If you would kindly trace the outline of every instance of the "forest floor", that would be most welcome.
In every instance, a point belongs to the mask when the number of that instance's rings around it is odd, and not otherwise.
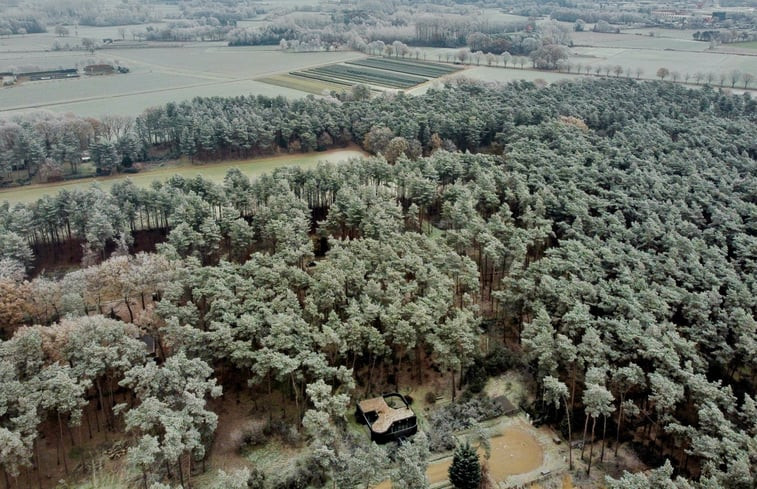
[[[228,388],[221,398],[210,401],[209,405],[219,416],[217,429],[205,472],[192,475],[193,486],[199,488],[207,487],[217,479],[219,469],[229,472],[244,468],[257,469],[269,474],[285,473],[310,452],[291,421],[296,414],[294,403],[286,396],[276,391],[271,394],[255,392],[241,386]],[[604,462],[597,463],[601,446],[598,436],[594,449],[594,463],[590,477],[585,477],[586,463],[580,459],[580,449],[573,449],[574,471],[568,474],[568,448],[566,443],[557,443],[556,432],[548,426],[534,427],[525,414],[508,417],[504,416],[481,424],[490,436],[491,454],[488,464],[491,475],[501,489],[513,487],[552,488],[593,488],[602,486],[605,475],[619,476],[623,470],[643,470],[647,468],[626,445],[622,445],[616,457],[611,442],[606,445]],[[89,439],[86,420],[82,426],[65,432],[65,438],[74,437],[77,445],[68,452],[69,478],[65,473],[63,464],[58,465],[58,426],[50,422],[40,443],[42,489],[58,487],[75,487],[79,489],[126,489],[129,480],[136,481],[136,476],[125,466],[124,434],[98,432],[95,425],[104,421],[91,418],[88,423],[92,425],[93,437]],[[415,372],[404,368],[400,380],[400,391],[414,397],[413,407],[424,426],[427,414],[451,401],[448,376],[429,369],[424,372],[424,383],[413,380]],[[489,381],[486,390],[488,394],[507,395],[513,400],[529,395],[528,376],[512,371]],[[452,453],[435,455],[428,469],[428,476],[434,488],[447,487],[447,473]],[[285,441],[286,435],[261,436],[264,426],[278,423],[290,428],[293,440]],[[15,488],[38,488],[37,474],[24,474],[16,482]],[[388,368],[376,375],[378,382],[371,391],[391,390]],[[441,398],[432,405],[426,401],[424,393],[429,391],[439,394]],[[350,430],[368,432],[350,420]],[[374,489],[391,489],[391,483],[387,480]],[[64,479],[80,481],[80,485],[60,483]],[[588,444],[584,452],[587,458],[589,449]],[[116,402],[126,401],[117,397]]]
[[[116,183],[128,178],[138,187],[147,187],[154,181],[164,181],[175,175],[179,175],[190,178],[200,175],[215,183],[221,183],[229,169],[238,168],[246,175],[253,179],[282,167],[297,166],[305,169],[316,167],[319,162],[329,162],[338,163],[354,158],[368,156],[356,143],[346,147],[320,152],[289,154],[247,159],[218,161],[214,162],[194,163],[185,159],[168,161],[155,165],[149,165],[142,172],[135,174],[120,174],[111,176],[86,178],[62,182],[48,183],[0,189],[0,202],[7,200],[11,204],[32,202],[46,195],[52,195],[63,189],[86,189],[95,184],[107,191]]]
[[[269,394],[263,389],[252,390],[242,385],[225,386],[224,396],[209,402],[209,406],[218,416],[218,424],[205,471],[192,475],[193,486],[197,488],[209,487],[217,478],[219,469],[229,473],[243,468],[256,469],[272,476],[285,473],[310,454],[308,447],[293,421],[297,416],[297,409],[291,397],[276,390]],[[573,448],[574,471],[568,472],[568,445],[560,442],[556,432],[549,426],[534,427],[525,413],[503,416],[482,423],[482,427],[490,438],[491,455],[488,461],[489,471],[498,488],[529,487],[544,489],[602,487],[605,474],[617,477],[625,470],[645,470],[645,466],[627,445],[621,445],[616,457],[610,435],[606,444],[604,462],[598,462],[601,446],[599,433],[594,448],[591,477],[585,476],[586,462],[580,458],[580,449]],[[63,431],[67,449],[68,477],[58,449],[60,433],[57,423],[46,422],[39,444],[41,473],[24,473],[15,481],[14,489],[29,488],[125,489],[140,479],[126,464],[125,436],[120,422],[116,433],[101,430],[104,420],[101,411],[96,420],[93,415],[83,421],[81,427]],[[397,373],[392,365],[377,366],[370,385],[358,385],[354,396],[361,398],[394,390],[394,375],[399,375],[399,391],[411,397],[422,429],[428,426],[426,420],[429,414],[452,401],[451,377],[448,372],[438,372],[424,359],[423,375],[419,379],[417,367],[405,366]],[[510,371],[488,381],[484,392],[491,397],[506,395],[515,405],[533,400],[533,384],[529,375],[518,371]],[[447,475],[452,456],[450,452],[434,455],[427,472],[433,488],[448,487]],[[369,438],[367,430],[355,422],[348,408],[348,429]],[[475,446],[479,441],[470,433],[463,432],[456,435],[461,439],[468,437]],[[391,483],[387,480],[374,489],[391,489]],[[116,315],[125,316],[125,308],[117,304]],[[358,371],[358,379],[367,379],[366,371]],[[122,395],[116,394],[115,402],[126,402]],[[588,457],[589,447],[587,443],[584,459]],[[65,479],[80,483],[61,482]],[[581,433],[573,433],[577,440]]]

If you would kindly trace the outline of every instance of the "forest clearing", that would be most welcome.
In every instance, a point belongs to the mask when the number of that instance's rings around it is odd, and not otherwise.
[[[498,486],[504,488],[522,486],[544,478],[546,474],[559,476],[567,469],[567,462],[562,458],[567,457],[567,450],[560,451],[551,439],[556,435],[551,429],[545,428],[535,429],[522,414],[513,418],[498,418],[484,423],[490,447],[488,455],[477,438],[473,437],[480,458],[486,461],[489,475]],[[426,473],[432,487],[450,487],[448,480],[448,472],[452,462],[452,452],[444,456],[430,461]],[[391,482],[387,480],[373,487],[375,489],[391,489]],[[467,434],[461,433],[460,438],[465,439]]]
[[[127,179],[139,188],[146,188],[154,182],[162,182],[175,175],[187,178],[201,177],[215,183],[221,183],[229,170],[235,168],[248,177],[254,179],[278,168],[295,167],[310,169],[322,162],[340,163],[353,158],[358,158],[366,155],[365,151],[354,145],[347,148],[330,150],[305,154],[289,154],[249,159],[198,163],[194,164],[187,160],[170,161],[149,167],[137,174],[122,174],[103,177],[84,178],[71,181],[29,185],[21,187],[0,189],[0,202],[5,201],[12,205],[19,203],[28,203],[57,193],[62,190],[86,189],[96,184],[101,190],[108,191],[117,183]]]

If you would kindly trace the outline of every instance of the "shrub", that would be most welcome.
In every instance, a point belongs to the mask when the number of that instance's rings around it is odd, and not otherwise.
[[[456,441],[453,433],[471,427],[471,420],[478,422],[493,418],[503,414],[501,406],[487,397],[473,397],[446,406],[433,413],[429,417],[429,446],[431,451],[438,452],[450,450],[456,446]]]
[[[484,388],[488,379],[487,370],[479,359],[468,370],[466,374],[466,381],[468,385],[468,391],[474,394],[480,393]]]
[[[266,478],[264,473],[257,468],[253,468],[248,479],[247,483],[248,489],[265,489],[266,485]]]
[[[425,394],[424,398],[426,403],[430,405],[432,405],[436,403],[436,399],[437,399],[436,393],[432,391],[429,391]]]
[[[291,446],[297,446],[301,441],[301,436],[295,427],[283,420],[271,420],[263,429],[263,435],[267,438],[277,437],[284,443]]]
[[[256,426],[257,427],[250,428],[245,431],[242,436],[242,447],[253,447],[262,445],[267,442],[268,438],[265,434],[263,428]]]
[[[326,472],[322,464],[313,456],[298,459],[290,470],[280,476],[281,477],[272,484],[273,489],[304,489],[310,487],[320,488],[324,486],[327,480]]]
[[[483,360],[483,364],[488,374],[492,376],[501,374],[522,364],[518,355],[514,352],[501,345],[497,345]]]

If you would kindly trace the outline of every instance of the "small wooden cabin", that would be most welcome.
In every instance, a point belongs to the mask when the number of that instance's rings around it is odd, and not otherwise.
[[[356,410],[356,420],[360,423],[365,424],[369,427],[371,434],[371,440],[377,443],[386,443],[411,436],[417,432],[417,419],[414,413],[409,407],[409,403],[405,397],[398,393],[385,394],[380,397],[365,400],[358,402]]]

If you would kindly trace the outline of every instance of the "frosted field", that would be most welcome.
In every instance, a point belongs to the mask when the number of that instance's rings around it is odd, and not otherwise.
[[[494,8],[483,8],[482,11],[486,18],[492,21],[501,22],[524,22],[528,21],[528,17],[521,16],[504,13],[502,9]]]
[[[41,51],[50,50],[56,40],[63,44],[68,43],[72,45],[79,44],[81,39],[85,38],[102,39],[106,38],[121,39],[119,29],[123,27],[126,31],[126,41],[132,41],[131,32],[136,31],[143,32],[149,26],[160,27],[165,25],[164,22],[146,24],[103,27],[80,26],[76,28],[72,26],[67,26],[70,32],[69,36],[59,37],[54,34],[54,26],[48,26],[48,32],[39,34],[17,35],[0,38],[0,53],[15,52]]]
[[[77,44],[81,38],[120,38],[119,27],[93,27],[79,26],[75,36],[71,26],[71,37],[59,38],[52,33],[15,36],[0,39],[0,71],[22,68],[58,69],[103,62],[116,62],[131,69],[131,74],[25,83],[11,88],[0,88],[0,113],[39,109],[93,116],[108,114],[137,115],[148,107],[204,96],[230,96],[256,94],[271,96],[302,97],[308,94],[296,86],[273,86],[254,79],[365,57],[360,53],[351,52],[315,53],[284,53],[273,47],[227,47],[224,42],[202,43],[186,43],[181,47],[161,47],[98,50],[94,53],[48,51],[55,40]],[[589,32],[570,33],[576,47],[571,49],[570,64],[588,66],[621,66],[635,74],[637,67],[643,70],[642,78],[655,78],[656,72],[661,66],[680,73],[711,72],[717,76],[736,70],[757,75],[757,56],[739,55],[733,44],[709,51],[709,43],[693,41],[693,30],[640,29],[623,31],[620,35]],[[488,68],[484,61],[481,66],[472,66],[459,75],[487,81],[544,80],[549,83],[574,76],[569,74],[515,69]],[[424,48],[420,60],[437,61],[447,53],[457,54],[457,49]],[[524,19],[487,8],[488,17],[497,21],[515,21]],[[439,82],[432,82],[416,88],[410,93],[421,94]],[[128,41],[132,30],[144,30],[145,26],[125,26]],[[248,23],[261,23],[259,18]],[[743,48],[744,54],[752,53]]]
[[[296,53],[284,53],[272,47],[227,47],[221,43],[193,43],[184,47],[100,50],[91,56],[84,53],[34,52],[25,54],[0,52],[0,66],[37,65],[51,69],[78,63],[88,59],[117,61],[131,70],[129,74],[98,77],[83,77],[78,79],[31,82],[0,90],[0,111],[11,112],[32,109],[44,109],[90,116],[107,114],[137,115],[150,106],[180,101],[199,96],[229,96],[253,94],[257,95],[299,97],[308,95],[302,91],[269,85],[251,80],[259,77],[364,57],[359,53],[350,52]]]
[[[277,48],[269,46],[259,47],[228,47],[219,43],[210,46],[204,43],[182,48],[161,48],[114,50],[101,51],[119,60],[126,65],[135,68],[172,73],[179,73],[225,79],[251,78],[318,65],[338,62],[363,57],[362,54],[344,51],[336,52],[296,53],[284,53]]]
[[[690,51],[704,51],[708,49],[710,43],[693,40],[690,33],[687,37],[685,33],[690,31],[680,31],[670,30],[663,33],[655,30],[656,36],[652,37],[647,34],[651,31],[636,30],[618,34],[586,32],[571,32],[571,38],[576,46],[609,47],[644,49],[653,50],[664,50],[668,49]],[[677,34],[682,37],[674,37],[668,34]]]
[[[542,80],[548,83],[552,83],[559,80],[580,78],[580,75],[576,75],[564,73],[548,72],[514,69],[509,69],[479,66],[481,67],[474,66],[463,71],[444,78],[446,80],[458,78],[468,78],[481,81],[505,83],[520,80],[525,80],[529,81]],[[424,93],[431,88],[440,87],[442,83],[438,80],[434,80],[409,91],[409,93],[416,95]]]
[[[147,108],[162,105],[169,102],[179,102],[197,97],[223,96],[224,97],[254,94],[274,97],[279,95],[292,98],[306,96],[305,92],[275,86],[251,80],[240,80],[238,81],[195,84],[184,87],[173,87],[161,89],[128,92],[131,87],[123,86],[123,91],[116,95],[93,95],[82,98],[50,103],[19,109],[0,110],[4,114],[14,114],[29,110],[47,110],[63,113],[71,112],[79,115],[96,117],[113,114],[122,115],[138,115]],[[70,95],[74,92],[69,85],[60,91]],[[5,92],[0,92],[0,107],[5,107],[4,98]],[[73,80],[41,82],[41,84],[66,83]],[[18,92],[15,96],[22,96]]]
[[[757,75],[757,56],[743,56],[714,52],[690,52],[613,48],[573,48],[570,60],[572,64],[580,63],[584,65],[619,65],[625,67],[631,67],[634,71],[638,66],[644,70],[643,78],[655,78],[655,73],[659,68],[664,67],[682,74],[698,72],[728,73],[735,69]]]

